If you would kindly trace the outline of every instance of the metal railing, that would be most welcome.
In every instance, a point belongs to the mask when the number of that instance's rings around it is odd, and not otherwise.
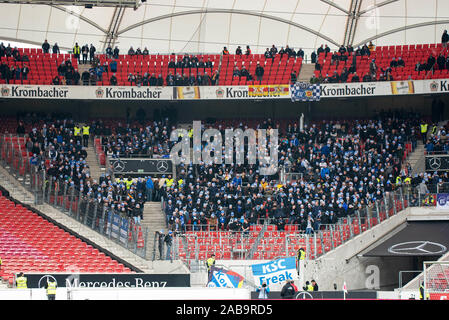
[[[148,239],[148,228],[136,223],[133,218],[129,217],[123,212],[119,212],[101,203],[91,195],[84,193],[68,180],[47,175],[45,168],[40,167],[40,161],[34,161],[26,150],[22,150],[21,146],[22,142],[16,137],[11,135],[1,135],[0,140],[1,163],[22,185],[26,189],[34,195],[34,204],[40,204],[47,203],[84,225],[106,237],[137,255],[145,259],[146,255]]]
[[[392,192],[385,192],[384,197],[346,217],[341,218],[334,224],[317,224],[311,234],[306,234],[305,230],[302,230],[300,225],[286,225],[286,230],[277,230],[272,226],[271,231],[267,231],[270,221],[259,231],[250,231],[247,237],[242,231],[211,231],[210,226],[205,225],[197,231],[187,232],[188,236],[182,234],[178,235],[186,237],[188,244],[183,243],[177,255],[188,261],[198,261],[202,260],[212,253],[218,254],[217,259],[240,260],[245,258],[244,250],[250,254],[245,257],[257,260],[270,260],[276,257],[286,257],[295,256],[300,246],[306,250],[306,260],[316,259],[370,229],[387,220],[408,207],[429,206],[436,206],[436,194],[430,193],[422,194],[408,186],[404,186]],[[241,254],[235,254],[235,249],[243,249]]]

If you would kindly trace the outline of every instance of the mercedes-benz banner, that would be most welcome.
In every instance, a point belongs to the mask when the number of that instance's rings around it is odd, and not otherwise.
[[[190,287],[190,274],[147,274],[137,273],[133,274],[129,273],[118,274],[106,273],[102,274],[94,273],[84,274],[70,273],[53,273],[43,274],[29,273],[25,274],[28,288],[43,288],[49,278],[56,281],[58,287],[91,288],[152,288],[175,287]]]

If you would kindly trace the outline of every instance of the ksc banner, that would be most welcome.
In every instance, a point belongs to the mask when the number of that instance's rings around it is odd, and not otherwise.
[[[209,274],[208,283],[207,287],[212,287],[235,288],[241,288],[243,283],[244,277],[232,271],[223,268],[219,268],[212,266]]]
[[[289,280],[293,280],[297,278],[296,267],[296,257],[290,257],[288,258],[284,258],[271,261],[267,263],[256,264],[251,266],[254,279],[256,285],[262,285],[264,281],[268,286],[274,284],[278,284],[284,282],[289,279]]]
[[[445,193],[443,194],[437,194],[436,209],[443,210],[448,210],[449,212],[449,194]]]
[[[303,101],[319,101],[321,96],[321,86],[318,84],[311,84],[302,82],[298,82],[290,86],[291,100],[294,102]]]

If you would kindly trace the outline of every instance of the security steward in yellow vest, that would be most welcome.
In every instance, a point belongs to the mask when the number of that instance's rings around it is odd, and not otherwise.
[[[426,143],[427,137],[428,124],[425,123],[420,125],[421,130],[421,134],[423,143],[424,144]]]
[[[133,181],[131,177],[130,177],[125,181],[126,187],[126,188],[128,191],[133,183]]]
[[[23,276],[25,275],[22,273],[20,273],[16,279],[16,288],[19,289],[27,289],[27,278]]]
[[[419,289],[420,296],[420,300],[424,300],[424,288],[423,283],[421,283]]]
[[[86,125],[82,127],[83,142],[83,146],[87,148],[88,147],[89,137],[90,131],[89,133],[90,127],[91,126],[86,126]]]
[[[171,178],[171,174],[166,180],[165,182],[167,187],[167,188],[172,186],[174,181],[172,177]]]
[[[81,49],[77,42],[73,48],[73,51],[74,57],[78,59],[78,63],[80,63],[80,57]]]
[[[48,300],[55,300],[55,299],[57,284],[56,282],[51,280],[47,280],[47,282],[45,286],[47,296]]]
[[[77,141],[81,141],[81,128],[76,125],[74,127],[74,132],[75,140]]]
[[[313,285],[310,284],[309,281],[306,281],[306,285],[303,287],[304,291],[314,291],[314,289]]]
[[[0,258],[0,269],[1,271],[2,261],[1,256]]]
[[[211,257],[206,260],[206,265],[208,270],[208,274],[210,271],[212,266],[215,265],[215,254],[212,254]]]
[[[305,250],[303,248],[299,248],[297,252],[296,261],[297,266],[297,270],[298,276],[300,271],[299,269],[299,266],[300,260],[305,260]]]

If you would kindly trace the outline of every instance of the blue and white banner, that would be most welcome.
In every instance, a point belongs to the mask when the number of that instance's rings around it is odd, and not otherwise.
[[[255,284],[258,286],[263,284],[265,282],[269,286],[275,284],[282,284],[287,280],[293,280],[297,279],[296,264],[296,257],[289,257],[270,261],[266,263],[256,264],[251,266]]]
[[[121,242],[125,244],[127,243],[128,231],[129,222],[127,218],[121,218],[120,233],[120,242]]]
[[[291,85],[290,88],[291,99],[294,103],[299,101],[303,102],[308,101],[319,101],[321,96],[321,88],[320,84],[311,84],[303,82],[298,82],[296,83]]]
[[[443,194],[437,194],[436,209],[443,210],[448,210],[449,212],[449,194],[445,193]]]
[[[120,215],[116,214],[113,214],[112,217],[111,235],[111,237],[115,239],[119,238],[120,232],[119,228],[120,226],[121,219]]]

